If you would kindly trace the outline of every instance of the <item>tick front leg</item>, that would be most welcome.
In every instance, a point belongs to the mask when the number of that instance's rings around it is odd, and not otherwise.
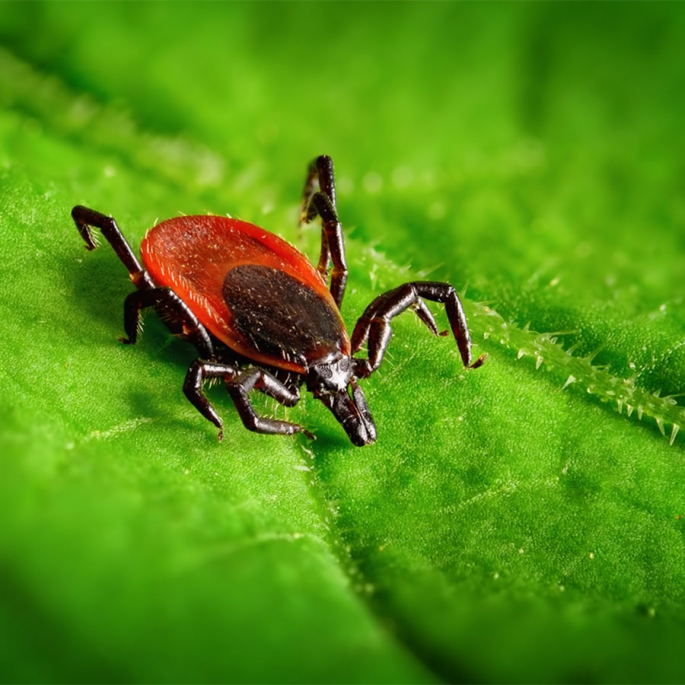
[[[172,333],[180,336],[188,340],[195,345],[201,358],[210,359],[214,356],[213,344],[207,331],[194,314],[175,292],[169,288],[155,288],[151,289],[134,291],[127,296],[124,305],[124,325],[127,338],[120,338],[121,342],[128,344],[135,344],[140,329],[142,309],[150,307],[155,309]]]
[[[77,206],[72,209],[71,215],[80,234],[86,243],[86,249],[92,250],[98,247],[90,227],[99,228],[102,234],[109,242],[117,255],[129,272],[132,281],[136,287],[142,290],[156,287],[148,273],[142,267],[122,233],[114,219],[94,210],[81,206]]]
[[[422,299],[444,303],[451,329],[457,343],[464,366],[468,368],[477,368],[484,362],[486,355],[482,355],[475,362],[471,363],[471,341],[466,319],[461,302],[454,288],[449,283],[425,282],[410,282],[376,298],[367,308],[357,323],[352,336],[352,353],[357,352],[368,339],[368,360],[355,359],[355,374],[359,377],[367,377],[379,367],[392,336],[390,321],[410,307],[414,309],[419,317],[436,336],[438,331],[434,318]]]
[[[337,213],[333,162],[330,157],[323,155],[314,160],[309,166],[304,188],[301,218],[301,223],[308,223],[315,219],[318,214],[322,219],[321,253],[317,269],[327,281],[331,260],[333,264],[330,283],[330,291],[338,307],[342,305],[348,273],[346,264],[344,242],[341,225]]]
[[[257,433],[290,435],[296,433],[301,432],[310,439],[315,438],[312,434],[300,425],[284,421],[260,417],[256,412],[249,398],[249,394],[254,388],[275,399],[280,403],[286,406],[294,406],[300,399],[299,388],[290,389],[269,373],[258,368],[251,368],[227,383],[227,389],[246,428]]]

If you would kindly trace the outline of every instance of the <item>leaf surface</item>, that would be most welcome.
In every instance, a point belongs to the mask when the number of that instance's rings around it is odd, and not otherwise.
[[[0,470],[0,634],[6,645],[0,666],[5,681],[221,681],[336,682],[513,681],[683,681],[685,463],[678,428],[685,419],[676,397],[684,387],[683,225],[685,17],[680,6],[549,6],[401,5],[391,13],[384,5],[207,4],[200,13],[188,4],[8,4],[0,5],[0,227],[3,236]],[[247,433],[221,387],[208,392],[225,421],[224,443],[184,399],[181,382],[194,353],[151,316],[137,348],[121,347],[121,303],[131,287],[109,246],[87,254],[68,215],[73,204],[86,204],[114,216],[135,247],[155,220],[182,213],[228,212],[284,235],[316,258],[318,229],[295,230],[305,162],[324,151],[336,160],[340,210],[346,229],[350,280],[343,313],[350,328],[373,296],[410,279],[448,280],[461,290],[477,352],[490,354],[483,368],[464,372],[452,340],[432,337],[409,313],[393,322],[395,335],[382,370],[363,384],[379,430],[378,444],[358,451],[327,412],[309,396],[291,411],[255,397],[261,411],[303,423],[318,434],[314,443]]]

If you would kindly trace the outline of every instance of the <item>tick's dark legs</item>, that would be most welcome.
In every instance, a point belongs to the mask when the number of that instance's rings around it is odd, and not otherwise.
[[[252,368],[244,372],[234,380],[227,383],[227,389],[233,400],[245,427],[254,432],[270,434],[290,434],[301,432],[311,439],[315,436],[298,424],[283,421],[264,418],[257,415],[249,399],[249,391],[256,389],[275,399],[285,406],[294,406],[300,399],[299,388],[289,389],[269,373],[258,368]]]
[[[202,391],[204,381],[213,378],[221,378],[226,381],[227,389],[246,428],[254,432],[270,434],[292,434],[301,432],[310,438],[314,437],[300,425],[288,422],[260,417],[255,411],[249,398],[250,391],[256,389],[273,398],[285,406],[294,406],[300,399],[299,388],[290,389],[269,373],[258,368],[253,368],[241,373],[239,369],[229,365],[196,360],[189,368],[184,385],[184,393],[201,414],[219,428],[219,439],[223,438],[222,421]]]
[[[334,266],[331,272],[330,291],[336,303],[340,308],[344,295],[347,278],[347,270],[342,229],[337,212],[333,162],[329,156],[319,156],[309,166],[304,188],[301,221],[306,224],[315,219],[317,215],[321,217],[322,225],[321,254],[317,270],[327,280],[331,260]]]
[[[390,325],[391,319],[412,307],[434,335],[439,333],[433,316],[421,298],[445,304],[446,311],[452,332],[456,340],[464,366],[468,368],[476,368],[484,362],[485,354],[478,358],[475,362],[471,363],[471,341],[463,308],[455,289],[447,283],[425,282],[411,282],[379,296],[367,308],[357,323],[352,336],[352,352],[357,352],[368,339],[368,360],[355,359],[355,374],[359,377],[367,377],[379,367],[391,338],[392,333]]]
[[[153,307],[173,334],[180,336],[194,344],[202,358],[209,359],[214,358],[214,346],[206,329],[179,296],[169,288],[155,288],[147,290],[140,290],[130,293],[127,297],[124,304],[124,325],[127,337],[119,339],[125,344],[136,344],[141,318],[141,309]]]
[[[182,336],[194,344],[202,358],[212,358],[214,354],[213,344],[207,331],[188,307],[170,288],[158,288],[148,273],[141,265],[120,230],[114,219],[94,210],[81,206],[75,206],[72,211],[72,217],[89,250],[95,249],[97,245],[90,227],[99,228],[129,272],[132,281],[138,290],[133,292],[126,298],[124,308],[124,325],[127,338],[121,338],[122,343],[135,344],[138,336],[141,309],[152,307],[156,310],[173,334]]]
[[[218,440],[223,439],[223,422],[202,391],[205,380],[222,378],[229,383],[240,372],[235,368],[228,365],[208,362],[198,359],[192,363],[188,370],[184,383],[183,390],[187,398],[204,417],[215,425],[219,429]]]
[[[117,255],[129,271],[131,279],[135,286],[141,290],[153,288],[154,283],[149,275],[143,268],[134,254],[130,246],[124,237],[114,219],[94,210],[81,206],[77,206],[72,209],[72,217],[89,250],[95,249],[97,245],[90,227],[100,228],[102,234],[112,246]]]
[[[316,215],[315,211],[310,217],[309,212],[309,202],[314,194],[319,190],[329,197],[334,209],[336,208],[336,193],[334,177],[334,169],[332,159],[326,155],[321,155],[314,160],[309,164],[303,194],[303,202],[301,220],[303,222],[310,222]]]

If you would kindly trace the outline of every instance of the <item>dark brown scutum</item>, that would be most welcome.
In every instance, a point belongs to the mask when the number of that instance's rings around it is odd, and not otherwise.
[[[223,295],[232,318],[231,328],[255,350],[265,354],[308,366],[313,362],[340,352],[344,345],[345,333],[337,312],[311,288],[285,272],[268,267],[248,264],[235,267],[226,274],[223,286]]]

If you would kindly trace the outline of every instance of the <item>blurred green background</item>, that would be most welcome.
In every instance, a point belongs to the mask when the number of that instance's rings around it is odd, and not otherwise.
[[[150,3],[4,2],[0,4],[0,312],[0,679],[6,682],[683,682],[685,625],[685,476],[678,396],[685,387],[685,136],[685,5],[673,3]],[[209,392],[225,422],[224,443],[181,395],[182,380],[194,353],[151,316],[137,348],[120,346],[122,301],[132,286],[109,247],[86,254],[68,213],[79,202],[114,216],[135,247],[155,220],[183,213],[231,213],[281,234],[316,258],[317,228],[297,229],[298,204],[306,163],[321,152],[334,157],[351,274],[343,313],[350,327],[372,297],[407,280],[446,279],[463,291],[477,353],[489,353],[487,365],[465,374],[452,340],[432,338],[409,314],[400,318],[384,369],[363,384],[380,432],[377,445],[356,450],[325,410],[308,398],[291,411],[255,397],[261,411],[304,423],[318,435],[315,442],[247,433],[221,387]],[[625,391],[648,400],[621,413]]]

